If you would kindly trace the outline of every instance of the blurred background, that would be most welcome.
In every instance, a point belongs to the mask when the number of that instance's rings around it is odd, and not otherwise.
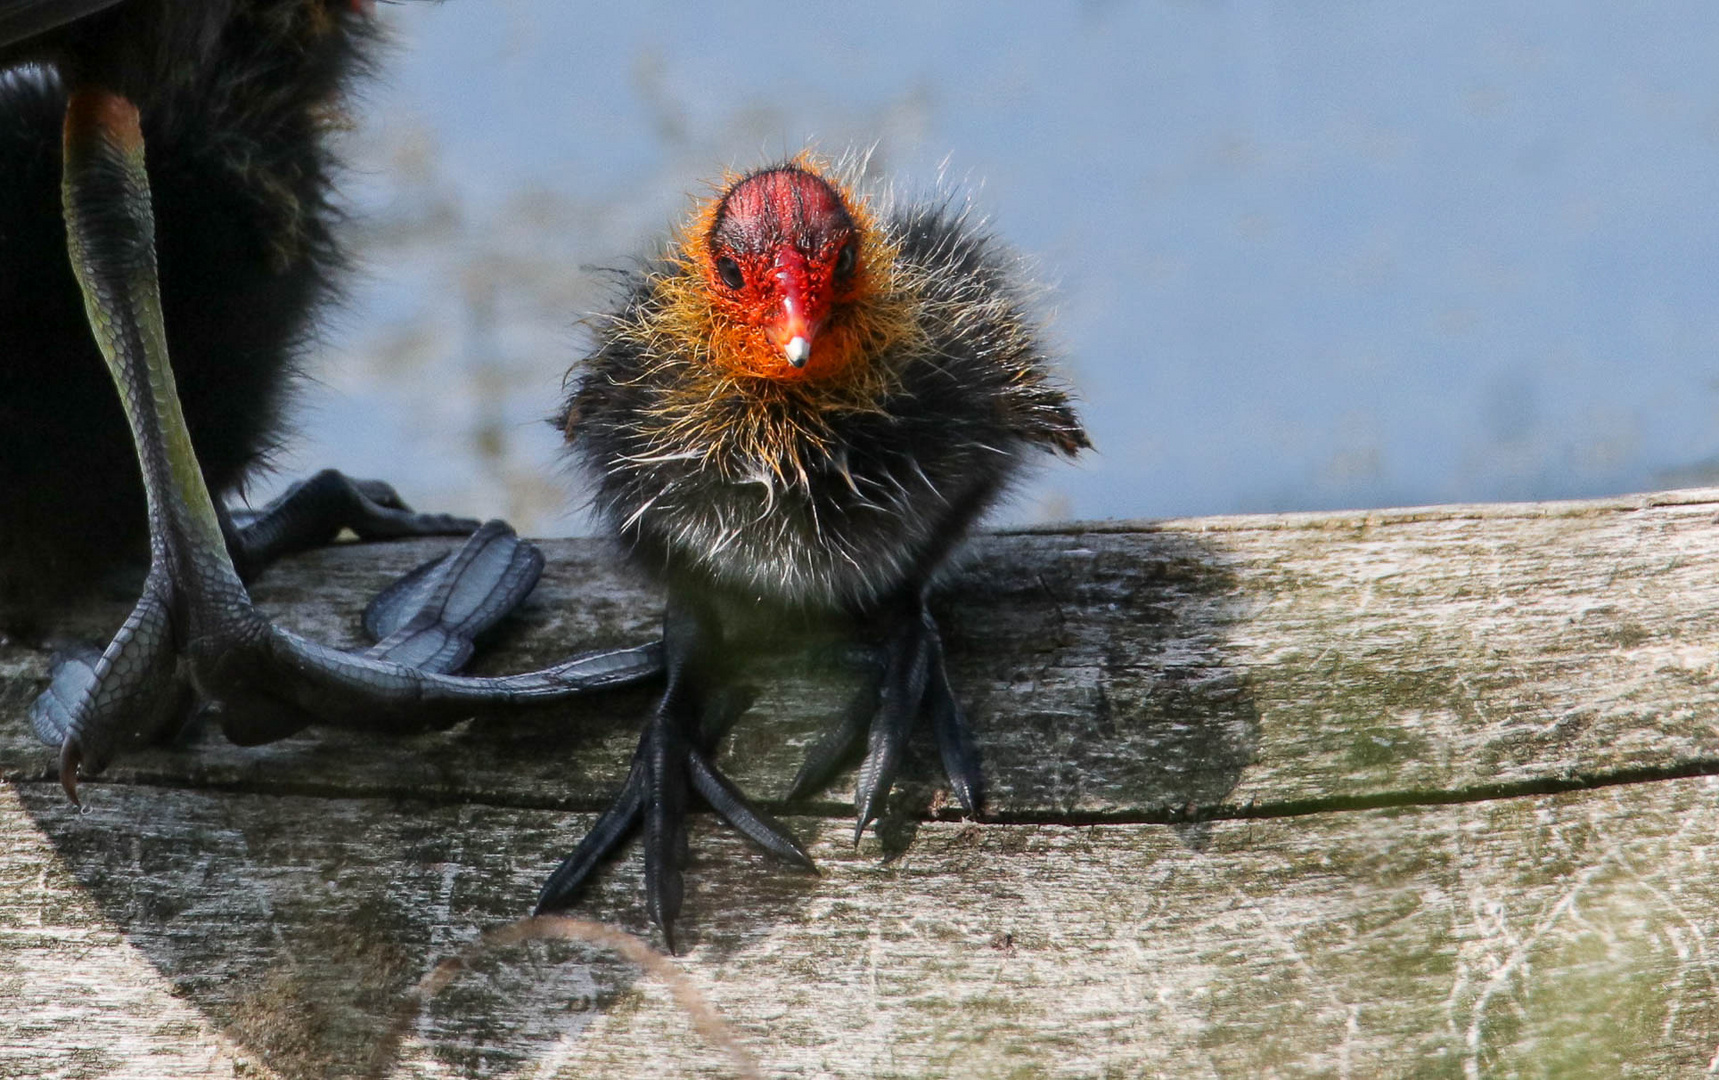
[[[282,478],[325,464],[393,480],[418,506],[508,517],[528,535],[586,532],[578,483],[561,467],[548,417],[582,341],[576,321],[612,295],[602,271],[647,250],[711,178],[817,145],[828,152],[875,145],[874,168],[921,189],[954,177],[1054,287],[1053,331],[1099,450],[1077,465],[1048,466],[997,519],[1013,522],[1588,496],[1719,481],[1719,116],[1719,5],[1264,3],[1256,0],[1047,4],[881,0],[859,5],[460,0],[383,6],[397,46],[358,108],[345,192],[355,212],[362,275],[349,308],[329,333]]]

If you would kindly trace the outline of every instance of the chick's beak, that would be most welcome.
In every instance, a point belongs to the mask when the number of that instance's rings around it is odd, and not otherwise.
[[[813,311],[808,289],[805,258],[791,248],[778,257],[775,275],[782,302],[780,318],[770,329],[771,338],[794,368],[801,369],[809,362],[816,333],[822,320],[819,313]]]

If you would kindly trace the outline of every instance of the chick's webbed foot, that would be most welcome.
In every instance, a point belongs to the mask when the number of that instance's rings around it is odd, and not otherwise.
[[[669,951],[676,951],[674,928],[684,897],[683,869],[687,846],[686,821],[689,794],[694,792],[720,817],[771,854],[806,870],[816,870],[802,846],[778,823],[756,807],[710,763],[716,741],[749,702],[748,693],[722,680],[721,638],[709,616],[671,599],[666,617],[663,644],[668,683],[659,704],[647,722],[621,793],[544,885],[535,911],[540,914],[569,908],[596,868],[626,840],[636,827],[643,826],[647,909],[662,930]]]
[[[802,799],[823,786],[864,741],[866,749],[859,771],[854,799],[857,815],[854,839],[857,844],[867,825],[879,817],[900,765],[916,719],[930,723],[953,795],[968,815],[977,814],[983,797],[980,762],[960,706],[954,696],[946,674],[943,645],[935,620],[921,599],[916,601],[900,618],[868,666],[861,686],[841,718],[814,744],[791,787],[789,800]]]

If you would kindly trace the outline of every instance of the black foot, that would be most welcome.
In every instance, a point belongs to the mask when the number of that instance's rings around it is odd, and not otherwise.
[[[782,826],[750,803],[709,761],[714,739],[751,700],[746,690],[713,683],[719,676],[721,643],[708,619],[671,601],[665,624],[664,644],[669,682],[662,699],[645,728],[622,791],[579,844],[545,882],[535,912],[539,914],[564,910],[572,904],[593,872],[642,822],[645,834],[645,886],[648,911],[662,930],[669,952],[676,952],[674,928],[684,897],[683,867],[687,848],[686,819],[689,790],[698,794],[720,817],[770,853],[805,870],[816,870],[805,850]]]
[[[32,704],[31,720],[39,739],[61,749],[61,780],[75,803],[77,776],[98,774],[116,753],[161,742],[188,718],[194,695],[181,667],[171,619],[178,593],[169,574],[152,572],[132,613],[105,651],[81,642],[69,645],[55,658],[50,685]],[[499,521],[487,523],[455,553],[421,567],[378,597],[366,615],[366,626],[379,641],[363,656],[440,673],[456,671],[472,655],[475,639],[515,607],[533,587],[542,568],[542,554]],[[316,719],[290,702],[266,699],[211,704],[208,713],[220,719],[229,738],[242,745],[252,745],[291,735]]]
[[[32,726],[41,741],[60,749],[60,779],[72,803],[78,804],[77,777],[98,773],[118,751],[142,747],[166,738],[188,716],[191,689],[178,668],[171,618],[174,592],[169,575],[152,571],[146,579],[142,597],[104,651],[84,643],[76,643],[55,657],[50,685],[31,705]]]
[[[383,640],[361,655],[322,647],[271,626],[246,605],[222,623],[238,628],[211,667],[220,670],[219,700],[206,708],[233,742],[247,746],[282,738],[318,721],[393,733],[441,728],[482,710],[556,699],[648,680],[661,672],[660,648],[653,646],[578,656],[545,671],[488,679],[451,676],[472,653],[475,641],[525,598],[541,569],[541,554],[504,524],[492,521],[449,556],[420,568],[380,596],[366,616],[366,626]],[[32,722],[40,739],[61,749],[61,778],[75,803],[77,777],[95,775],[119,752],[161,742],[183,722],[193,698],[171,615],[179,593],[167,573],[151,573],[135,610],[104,652],[80,645],[56,658],[52,682],[32,706]]]
[[[507,523],[495,519],[480,526],[459,549],[415,568],[373,599],[363,616],[365,630],[377,644],[365,653],[367,657],[404,663],[424,671],[451,673],[460,670],[471,657],[478,639],[519,606],[534,588],[544,566],[543,554],[534,544],[521,540]]]
[[[229,510],[232,528],[227,530],[229,549],[242,578],[247,580],[281,557],[329,544],[346,528],[364,540],[398,539],[410,537],[470,534],[480,526],[475,519],[439,514],[414,513],[391,486],[381,481],[350,478],[331,468],[295,483],[259,511]]]
[[[544,563],[541,551],[500,520],[483,523],[458,549],[415,568],[375,597],[364,612],[363,625],[376,644],[354,658],[359,663],[370,661],[407,667],[426,674],[451,674],[460,670],[475,652],[478,639],[519,606],[534,588]],[[256,745],[291,735],[319,719],[319,715],[293,703],[266,696],[239,703],[225,702],[213,708],[228,739],[240,745]],[[408,716],[403,727],[388,722],[383,712],[365,723],[374,730],[424,730],[433,725]]]
[[[899,625],[880,650],[861,687],[839,721],[815,743],[790,790],[789,800],[802,799],[823,786],[865,739],[866,751],[859,770],[855,796],[857,820],[854,838],[857,844],[866,826],[878,817],[896,776],[915,720],[922,718],[931,725],[954,796],[968,814],[977,814],[982,801],[982,772],[961,708],[948,683],[940,634],[930,613],[921,602]]]

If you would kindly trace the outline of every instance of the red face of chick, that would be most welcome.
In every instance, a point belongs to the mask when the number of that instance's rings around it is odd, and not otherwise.
[[[821,177],[793,165],[750,175],[730,188],[718,203],[707,239],[705,276],[717,308],[735,322],[761,328],[771,351],[748,366],[776,378],[802,378],[839,365],[841,358],[819,354],[820,337],[842,306],[857,296],[859,243],[856,224],[840,194]]]

